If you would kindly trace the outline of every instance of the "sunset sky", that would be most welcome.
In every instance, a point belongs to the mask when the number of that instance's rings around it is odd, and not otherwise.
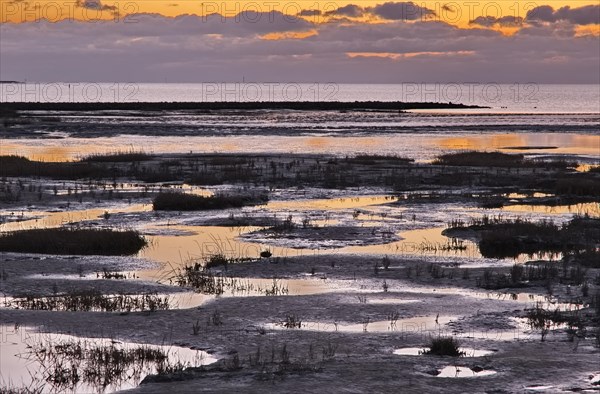
[[[37,81],[160,82],[249,81],[380,83],[421,82],[481,82],[600,83],[600,6],[597,1],[447,1],[396,2],[374,1],[214,1],[135,1],[81,0],[77,2],[40,0],[0,0],[0,79]]]

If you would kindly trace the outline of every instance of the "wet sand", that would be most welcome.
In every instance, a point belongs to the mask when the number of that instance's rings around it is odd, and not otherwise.
[[[119,177],[93,180],[9,176],[2,180],[3,188],[20,197],[2,201],[0,231],[69,226],[136,229],[149,240],[149,246],[131,257],[61,256],[0,253],[0,290],[6,297],[45,296],[94,289],[103,294],[171,294],[178,298],[169,309],[152,312],[75,312],[0,308],[2,325],[50,333],[66,333],[83,338],[107,337],[140,344],[169,345],[202,350],[219,360],[210,366],[149,378],[131,393],[256,391],[307,392],[466,392],[524,392],[545,386],[547,391],[597,389],[591,377],[598,373],[597,311],[591,304],[600,287],[597,268],[587,268],[579,285],[564,280],[532,281],[526,285],[492,290],[482,288],[480,279],[488,274],[507,275],[515,263],[522,264],[537,260],[562,266],[561,255],[523,255],[516,259],[484,258],[473,240],[454,240],[441,234],[451,220],[501,216],[567,223],[575,213],[598,217],[598,198],[547,207],[547,197],[567,198],[554,192],[555,180],[571,177],[596,179],[594,174],[554,168],[454,168],[382,158],[341,158],[337,156],[260,154],[237,155],[155,154],[140,163],[111,163],[108,168]],[[152,198],[165,189],[201,195],[251,191],[269,193],[270,201],[263,205],[223,210],[189,212],[152,210]],[[209,272],[224,282],[224,293],[209,294],[201,289],[177,286],[175,277],[188,263],[202,262],[215,253],[231,257],[229,265],[210,268]],[[539,331],[527,325],[527,312],[536,306],[580,315],[587,330],[571,333],[565,325],[552,325],[543,343]],[[427,347],[432,336],[456,336],[463,347],[490,352],[484,356],[459,358],[397,354],[398,349]],[[173,179],[152,181],[137,179],[131,169],[144,166],[147,171],[168,168]],[[201,169],[225,181],[193,185],[185,182]],[[288,218],[295,224],[291,231],[273,230]],[[123,272],[124,279],[106,279],[102,272]],[[482,207],[492,199],[503,204],[497,208]],[[284,328],[292,317],[300,322],[296,328]],[[271,257],[259,257],[267,249]]]
[[[21,387],[19,376],[41,375],[35,383],[51,392],[40,364],[29,363],[29,372],[20,367],[24,360],[10,350],[28,344],[8,338],[18,332],[67,334],[79,338],[107,338],[134,344],[168,345],[206,353],[211,365],[192,364],[169,372],[108,384],[108,391],[126,390],[133,393],[195,392],[508,392],[597,390],[599,346],[598,303],[600,267],[583,267],[563,259],[570,252],[520,254],[515,258],[485,258],[476,237],[451,238],[443,234],[452,222],[502,218],[567,224],[576,215],[600,216],[598,195],[573,192],[573,185],[596,185],[598,172],[586,171],[598,161],[596,114],[577,118],[533,116],[525,126],[517,115],[481,115],[485,126],[444,119],[448,113],[408,112],[397,103],[287,103],[283,112],[251,104],[194,103],[99,105],[15,103],[10,107],[24,112],[0,131],[3,155],[18,154],[42,161],[0,169],[0,232],[59,227],[137,230],[149,243],[135,256],[83,256],[0,253],[0,322],[6,341],[2,345],[2,386]],[[14,301],[92,292],[105,296],[169,296],[168,306],[159,310],[99,312],[22,309]],[[269,202],[255,206],[201,211],[153,211],[152,200],[165,191],[207,196],[254,193],[269,195]],[[524,153],[523,167],[450,166],[431,163],[436,155],[461,149],[498,150]],[[533,272],[544,265],[557,268],[557,277],[519,281],[499,288],[486,287],[485,277],[509,277],[517,265]],[[438,336],[455,337],[467,351],[463,358],[419,354]],[[534,307],[577,318],[577,324],[550,322],[545,340],[527,317]],[[207,263],[216,255],[228,261],[202,271],[201,285],[195,287],[182,280],[187,269]],[[135,159],[112,162],[101,157],[78,161],[89,154],[133,152],[133,147],[144,146]],[[11,383],[5,380],[4,363],[12,366]],[[72,392],[91,389],[82,383],[66,389]],[[437,124],[443,120],[453,123],[443,129]],[[577,170],[569,161],[587,165]]]

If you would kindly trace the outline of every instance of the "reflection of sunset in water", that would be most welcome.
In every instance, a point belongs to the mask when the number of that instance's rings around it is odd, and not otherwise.
[[[448,150],[493,150],[502,149],[510,153],[577,154],[598,157],[600,150],[600,136],[575,134],[537,133],[535,134],[500,134],[470,135],[464,134],[447,137],[442,135],[398,134],[368,136],[242,136],[170,137],[162,136],[150,138],[143,136],[126,136],[93,138],[40,139],[0,140],[0,154],[25,156],[31,159],[43,161],[63,161],[76,160],[87,155],[139,150],[149,153],[180,154],[195,153],[221,153],[326,154],[343,156],[361,154],[397,155],[416,159],[418,161],[427,161]],[[557,147],[554,149],[538,149],[526,150],[505,148],[525,146]]]
[[[480,150],[501,149],[513,153],[521,152],[534,153],[557,154],[574,154],[598,156],[600,153],[600,136],[594,135],[568,134],[540,133],[538,134],[506,134],[484,135],[452,137],[434,138],[430,140],[431,145],[436,146],[444,150]],[[543,147],[547,149],[514,149],[524,147]]]
[[[306,146],[314,149],[323,149],[328,146],[327,140],[326,138],[320,137],[314,137],[306,139]]]
[[[330,199],[314,199],[306,200],[284,201],[271,201],[265,206],[269,209],[274,210],[296,210],[300,211],[308,209],[325,210],[323,211],[346,209],[361,208],[369,206],[397,201],[398,198],[393,196],[385,196],[373,196],[353,197]]]
[[[43,161],[64,161],[71,160],[70,155],[71,157],[71,152],[67,148],[63,147],[54,146],[52,147],[48,147],[43,149],[40,153],[41,158],[35,158]]]
[[[532,213],[553,214],[563,214],[586,215],[594,217],[600,217],[600,204],[595,202],[589,203],[581,203],[570,205],[553,206],[539,205],[507,205],[502,208],[503,211],[514,212]]]
[[[89,220],[100,220],[105,213],[111,214],[122,213],[146,212],[152,210],[152,205],[148,204],[141,204],[125,205],[121,204],[110,208],[101,208],[55,212],[41,211],[13,211],[16,216],[22,215],[22,220],[0,224],[0,232],[6,232],[32,229],[51,228],[60,227],[69,224],[73,224]]]

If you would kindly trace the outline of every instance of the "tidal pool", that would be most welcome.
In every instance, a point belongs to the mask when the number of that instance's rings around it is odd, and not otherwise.
[[[461,378],[480,377],[493,375],[498,372],[491,370],[475,370],[465,366],[447,366],[440,370],[436,377],[443,378]]]
[[[1,325],[0,330],[3,339],[0,343],[0,384],[6,388],[27,388],[42,393],[109,393],[136,387],[145,376],[166,368],[177,368],[206,365],[216,362],[218,359],[204,351],[175,346],[139,344],[122,341],[115,338],[94,338],[78,337],[66,334],[42,333],[33,328]]]
[[[393,354],[399,355],[414,356],[422,356],[427,349],[427,347],[408,347],[394,350]],[[481,357],[490,355],[496,352],[489,350],[481,350],[465,347],[460,347],[459,351],[464,353],[464,357]]]

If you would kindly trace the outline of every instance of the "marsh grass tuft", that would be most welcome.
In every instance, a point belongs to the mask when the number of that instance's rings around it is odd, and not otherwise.
[[[199,335],[201,329],[201,325],[199,319],[197,319],[196,322],[193,323],[192,328],[192,335],[196,336]]]
[[[285,318],[277,324],[285,328],[291,329],[296,328],[301,328],[302,322],[301,318],[298,316],[294,314],[287,314]]]
[[[31,296],[17,297],[7,302],[7,306],[20,309],[33,310],[58,311],[82,311],[89,312],[93,311],[108,312],[121,312],[144,311],[154,312],[160,310],[168,310],[170,307],[170,299],[168,295],[162,296],[153,293],[149,294],[131,295],[117,294],[119,295],[107,295],[94,291],[89,291],[85,292],[74,292],[63,295],[58,295],[43,297]]]
[[[183,211],[208,210],[238,208],[263,204],[268,201],[267,195],[227,195],[201,196],[190,194],[174,192],[161,192],[153,199],[153,209],[156,211],[162,210],[169,211]]]
[[[524,168],[531,167],[554,168],[564,169],[578,166],[577,163],[560,160],[546,161],[526,159],[524,155],[520,154],[509,154],[498,152],[467,151],[467,152],[450,153],[438,156],[433,163],[437,165],[458,166],[487,167],[520,167]]]
[[[25,177],[29,176],[36,177],[47,177],[57,179],[101,178],[107,178],[107,173],[106,168],[100,164],[85,162],[46,162],[30,160],[21,156],[12,155],[8,156],[0,156],[0,177]]]
[[[0,234],[0,251],[6,252],[81,255],[133,255],[147,245],[147,240],[136,231],[132,230],[119,231],[110,229],[56,228],[49,228],[45,229],[35,229],[10,232]]]
[[[90,385],[100,392],[109,386],[118,386],[128,380],[139,381],[146,373],[179,370],[186,366],[179,361],[173,362],[169,360],[169,351],[163,348],[148,346],[126,346],[114,341],[97,343],[85,340],[71,339],[65,341],[61,340],[44,339],[38,342],[28,344],[28,352],[25,357],[40,364],[42,375],[37,379],[42,379],[58,392],[65,390],[72,390],[82,384]]]
[[[129,150],[120,150],[104,154],[92,154],[84,157],[80,159],[80,162],[98,162],[105,163],[128,162],[126,163],[134,162],[147,161],[152,159],[154,157],[152,155],[143,151],[137,151],[133,149]]]
[[[126,279],[127,277],[126,275],[120,272],[116,271],[111,271],[105,268],[103,268],[102,272],[97,272],[96,275],[97,278],[105,279],[109,280],[110,279]]]
[[[460,350],[460,343],[453,337],[446,337],[438,336],[437,338],[433,338],[430,343],[427,350],[423,350],[422,354],[428,355],[441,356],[445,356],[460,357],[466,354]]]
[[[184,267],[173,270],[171,277],[169,278],[170,282],[182,287],[187,287],[191,288],[195,291],[203,294],[220,295],[227,291],[234,295],[238,293],[256,293],[268,296],[272,296],[287,295],[289,292],[288,287],[277,278],[272,278],[272,284],[268,286],[257,285],[248,280],[226,276],[221,273],[213,273],[209,267],[214,267],[229,264],[233,262],[247,261],[247,259],[227,258],[220,255],[215,262],[210,256],[203,261],[196,261],[188,263]]]
[[[536,303],[535,307],[527,311],[527,323],[531,328],[535,330],[539,330],[541,335],[541,342],[545,341],[545,339],[551,328],[553,324],[552,315],[553,317],[553,312],[544,309],[540,304],[541,303]]]
[[[444,230],[443,234],[449,236],[469,230],[477,235],[479,250],[484,257],[493,258],[515,258],[522,254],[532,255],[546,253],[564,253],[568,252],[582,255],[582,261],[591,262],[595,256],[593,245],[600,242],[600,219],[583,216],[576,216],[570,221],[559,226],[552,221],[544,220],[536,222],[521,218],[509,219],[501,216],[491,217],[485,215],[480,219],[474,219],[468,224],[461,221],[451,221],[449,229]],[[585,251],[589,251],[590,260],[585,257]]]

